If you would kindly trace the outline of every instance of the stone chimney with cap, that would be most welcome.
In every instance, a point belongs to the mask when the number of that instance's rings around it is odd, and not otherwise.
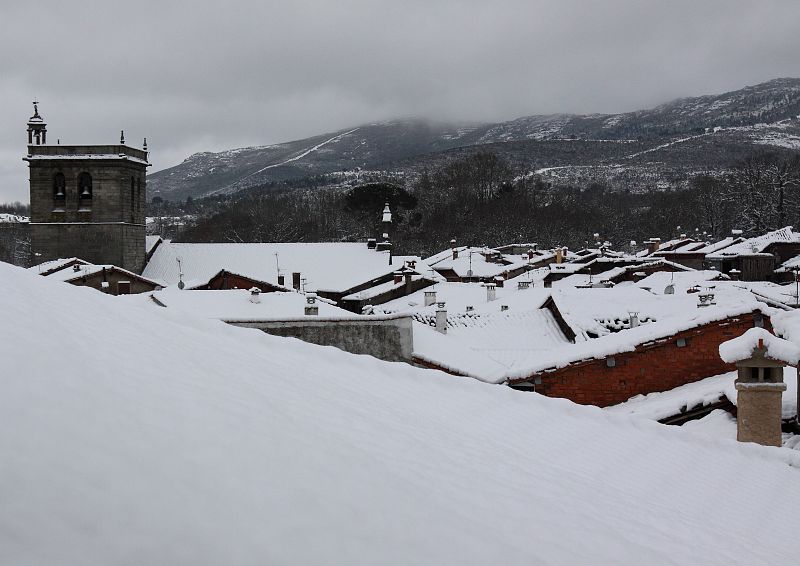
[[[317,295],[314,293],[308,293],[306,296],[306,304],[304,309],[305,315],[314,316],[319,315],[319,308],[317,304]]]
[[[455,239],[451,239],[450,243],[452,252],[452,258],[453,260],[458,259],[459,254],[458,250],[456,246],[456,241]]]
[[[496,284],[494,283],[486,283],[487,297],[487,302],[491,302],[495,300],[496,298]]]
[[[425,290],[424,293],[424,306],[430,306],[436,303],[436,290]]]
[[[655,253],[659,250],[661,242],[661,238],[652,238],[646,242],[648,253],[651,255]]]
[[[438,302],[437,306],[435,322],[435,326],[437,331],[443,334],[447,334],[447,314],[445,302]]]
[[[767,446],[780,446],[782,439],[782,396],[787,387],[783,380],[783,368],[788,365],[797,365],[800,354],[800,348],[794,344],[773,335],[763,328],[752,328],[739,337],[721,344],[719,348],[720,355],[724,362],[736,364],[738,374],[735,383],[737,394],[737,440],[744,442],[753,442]]]

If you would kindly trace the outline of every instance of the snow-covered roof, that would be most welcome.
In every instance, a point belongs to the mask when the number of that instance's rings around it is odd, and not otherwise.
[[[30,218],[25,216],[9,213],[0,213],[0,223],[26,223],[30,221]]]
[[[764,328],[751,328],[740,336],[720,344],[719,349],[720,357],[727,363],[736,363],[751,358],[757,350],[764,349],[763,357],[790,365],[796,365],[800,359],[800,346],[776,336]]]
[[[732,281],[728,282],[715,282],[714,285],[721,288],[727,286],[749,290],[756,296],[764,299],[771,304],[779,303],[791,307],[795,307],[799,304],[797,297],[795,284],[784,284],[782,285],[765,281]]]
[[[529,261],[526,255],[505,255],[498,251],[490,248],[461,246],[456,248],[458,254],[458,258],[453,258],[453,250],[449,249],[434,255],[424,260],[433,268],[440,271],[452,270],[460,277],[478,277],[482,278],[499,276],[509,271],[524,267],[530,263],[537,261],[535,258]],[[496,257],[498,261],[490,261],[488,257]]]
[[[707,258],[712,259],[722,259],[739,255],[749,255],[761,253],[771,244],[780,242],[787,243],[800,243],[800,233],[794,232],[791,226],[787,226],[778,230],[739,242],[724,248],[717,252],[707,253]]]
[[[634,351],[638,346],[707,324],[757,311],[772,314],[774,310],[760,302],[749,292],[732,288],[724,290],[716,290],[716,304],[703,307],[697,307],[698,294],[652,296],[654,301],[646,298],[646,291],[630,286],[605,289],[583,289],[571,290],[559,299],[558,293],[563,293],[567,290],[557,290],[552,297],[567,323],[576,333],[576,343],[550,350],[529,364],[516,366],[508,375],[510,380],[525,379],[541,371],[563,367],[586,360],[599,359],[621,353]],[[629,311],[638,310],[640,321],[646,321],[633,328],[629,328]],[[628,295],[629,300],[613,296],[620,291]],[[591,334],[600,334],[599,338],[591,338]]]
[[[163,283],[147,278],[125,269],[109,264],[98,264],[83,263],[51,272],[45,276],[49,279],[67,282],[72,281],[102,272],[103,270],[120,272],[133,279],[146,281],[156,286],[162,286]]]
[[[613,288],[558,288],[553,290],[553,301],[566,322],[575,333],[577,340],[584,340],[617,332],[629,327],[630,313],[637,313],[639,323],[643,325],[691,318],[696,315],[698,300],[698,294],[685,292],[672,295],[658,295],[634,286],[622,286]],[[740,299],[745,301],[750,305],[756,305],[755,299],[746,292],[731,292],[715,299],[719,303],[737,303]]]
[[[264,282],[277,283],[276,253],[280,269],[290,283],[293,272],[300,272],[305,281],[307,289],[341,292],[359,284],[393,271],[402,266],[406,258],[396,256],[390,266],[388,253],[368,249],[364,243],[179,243],[164,241],[154,252],[144,271],[146,277],[164,281],[170,285],[177,284],[179,277],[178,259],[180,259],[186,285],[198,282],[206,282],[222,269],[245,275]]]
[[[663,294],[668,286],[672,285],[676,293],[685,293],[687,289],[697,286],[705,287],[711,284],[715,284],[719,280],[729,280],[728,276],[714,270],[688,270],[690,271],[668,272],[656,272],[646,277],[635,283],[637,287],[648,290],[656,294]]]
[[[699,248],[697,252],[708,254],[712,254],[738,243],[742,242],[746,239],[740,236],[730,236],[714,242],[708,243],[703,247]]]
[[[162,240],[160,236],[156,235],[146,235],[145,242],[146,254],[150,254],[153,249],[158,245],[159,245]]]
[[[531,286],[526,289],[519,289],[517,285],[506,282],[504,286],[495,288],[496,299],[491,302],[487,300],[487,288],[480,283],[441,282],[403,297],[389,301],[376,307],[379,311],[388,313],[403,312],[434,315],[437,308],[436,304],[425,307],[424,298],[426,292],[436,292],[436,302],[445,302],[445,307],[450,315],[468,312],[466,307],[471,306],[474,313],[487,313],[498,312],[503,304],[513,311],[538,309],[549,298],[551,290],[540,286]],[[525,280],[524,275],[514,281]]]
[[[405,287],[405,278],[398,283],[395,283],[394,279],[388,281],[360,291],[344,296],[341,300],[350,301],[362,301],[371,299],[393,290],[401,289]],[[411,281],[416,282],[425,278],[420,275],[411,275]]]
[[[61,258],[42,262],[31,267],[27,270],[41,274],[46,274],[49,272],[54,272],[74,264],[89,265],[89,262],[76,257],[69,258]]]
[[[791,450],[713,441],[681,430],[540,396],[278,337],[76,289],[0,263],[1,359],[5,367],[0,398],[0,481],[0,545],[7,563],[119,564],[189,563],[362,564],[613,564],[620,565],[698,563],[708,565],[789,563],[796,558],[796,511],[800,505],[797,474],[800,456]],[[753,521],[742,520],[742,500],[758,523],[758,544],[753,544]]]
[[[418,361],[426,362],[444,370],[460,375],[472,377],[487,383],[500,383],[504,381],[507,367],[482,353],[475,351],[449,336],[441,333],[429,325],[418,322],[413,322],[413,334],[414,358]]]
[[[604,411],[615,414],[640,417],[652,420],[659,420],[677,415],[686,410],[698,406],[706,406],[717,402],[723,395],[735,406],[738,400],[735,383],[738,373],[734,371],[683,385],[671,390],[635,396],[623,403],[603,408]],[[782,395],[782,418],[787,419],[797,415],[797,392],[796,369],[786,366],[783,371],[783,379],[787,386]],[[734,434],[730,439],[736,439]]]
[[[249,290],[238,289],[224,290],[179,290],[175,285],[150,294],[160,304],[170,308],[206,318],[228,320],[260,320],[302,318],[307,304],[306,295],[295,292],[272,292],[259,294],[259,303],[250,302],[251,294]],[[357,316],[350,312],[340,308],[317,296],[315,304],[319,309],[318,317],[340,317],[353,318]]]

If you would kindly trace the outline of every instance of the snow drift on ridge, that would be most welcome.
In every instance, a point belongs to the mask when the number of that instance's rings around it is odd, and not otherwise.
[[[800,473],[790,451],[714,441],[683,431],[476,381],[384,362],[139,305],[135,302],[52,281],[0,263],[0,358],[3,368],[0,395],[0,564],[683,564],[785,564],[796,558],[797,509],[800,505]]]

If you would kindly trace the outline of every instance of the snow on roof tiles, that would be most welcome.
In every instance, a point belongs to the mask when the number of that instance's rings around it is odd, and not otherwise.
[[[304,317],[304,309],[307,305],[306,295],[295,292],[278,292],[260,293],[258,304],[251,302],[249,290],[240,289],[220,290],[179,290],[174,286],[149,294],[167,308],[178,310],[201,317],[225,320],[261,320],[299,318]],[[316,304],[319,308],[319,315],[315,318],[326,317],[340,317],[353,318],[357,315],[340,308],[317,296]]]
[[[379,276],[390,273],[403,265],[403,258],[395,258],[390,266],[387,253],[368,249],[364,243],[177,243],[165,240],[156,250],[144,270],[145,277],[164,281],[169,285],[177,284],[179,277],[178,258],[184,274],[183,279],[186,284],[204,282],[223,269],[270,283],[277,283],[276,253],[281,272],[286,276],[287,284],[291,284],[292,272],[300,272],[305,281],[307,289],[340,292]]]
[[[724,248],[716,252],[707,254],[707,258],[718,259],[740,255],[749,255],[761,253],[771,244],[779,242],[796,243],[800,243],[800,234],[793,231],[791,225],[753,238],[747,239]]]
[[[315,564],[335,562],[373,564],[613,564],[620,565],[698,563],[706,565],[791,563],[797,555],[795,512],[800,505],[797,475],[800,455],[791,450],[712,441],[673,427],[612,415],[593,408],[317,346],[91,293],[0,263],[2,330],[0,357],[6,365],[0,400],[0,477],[4,499],[0,511],[0,545],[8,563],[114,564],[119,563],[248,563]],[[758,518],[758,544],[753,544],[753,522],[742,520],[742,500],[749,515]]]
[[[584,341],[551,350],[529,364],[516,366],[508,375],[510,380],[523,379],[544,370],[564,367],[584,360],[599,359],[615,354],[634,351],[639,345],[674,335],[680,332],[726,319],[754,312],[765,312],[771,314],[775,311],[761,303],[750,293],[741,289],[729,288],[715,289],[717,304],[704,307],[697,307],[697,294],[653,296],[655,301],[645,300],[646,291],[627,286],[608,289],[578,289],[573,292],[585,294],[559,301],[554,292],[554,300],[565,320]],[[634,328],[627,328],[628,311],[639,310],[639,317],[647,317],[653,320]],[[613,294],[618,292],[630,293],[628,300],[621,298],[614,299]],[[620,331],[611,332],[605,322],[610,322],[618,326]],[[590,338],[589,333],[603,334],[597,338]]]
[[[734,371],[683,385],[671,390],[635,396],[623,403],[603,408],[604,411],[614,414],[640,417],[652,420],[658,420],[677,415],[686,410],[701,405],[705,406],[715,403],[723,395],[736,406],[737,402],[737,392],[735,388],[736,371]],[[784,367],[783,378],[788,388],[782,393],[782,418],[791,418],[797,414],[797,373],[793,367]],[[735,434],[731,438],[735,440]]]

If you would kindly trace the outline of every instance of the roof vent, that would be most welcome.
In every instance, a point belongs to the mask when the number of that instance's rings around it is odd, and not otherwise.
[[[253,288],[249,289],[250,295],[250,302],[255,304],[259,304],[260,302],[260,296],[261,290],[257,287],[251,287]]]

